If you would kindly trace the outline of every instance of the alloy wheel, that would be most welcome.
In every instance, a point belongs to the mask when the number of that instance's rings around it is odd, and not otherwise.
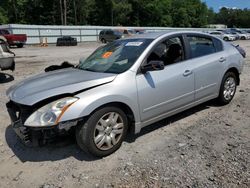
[[[105,114],[98,120],[98,121],[95,127],[94,134],[94,142],[97,148],[101,150],[108,150],[114,147],[120,140],[123,134],[124,130],[124,123],[122,118],[120,114],[116,112],[109,112]]]
[[[234,78],[232,77],[228,77],[225,82],[224,85],[224,89],[223,94],[224,98],[228,101],[232,99],[235,93],[236,89],[236,83]]]

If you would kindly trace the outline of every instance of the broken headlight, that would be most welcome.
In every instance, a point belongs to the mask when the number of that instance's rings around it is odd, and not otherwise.
[[[67,97],[62,99],[61,99],[48,104],[42,107],[29,116],[29,118],[25,121],[24,125],[32,127],[51,126],[58,124],[58,123],[60,120],[60,119],[64,113],[72,104],[78,100],[78,98],[74,97]]]

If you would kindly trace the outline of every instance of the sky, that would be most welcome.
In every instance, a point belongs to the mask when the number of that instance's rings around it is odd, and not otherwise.
[[[216,13],[217,12],[218,12],[221,7],[238,8],[242,9],[246,8],[250,9],[250,0],[202,0],[204,3],[205,1],[208,6],[208,7],[212,7]]]

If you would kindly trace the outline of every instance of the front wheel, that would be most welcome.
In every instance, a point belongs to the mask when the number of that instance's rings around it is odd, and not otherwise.
[[[111,154],[119,149],[126,135],[128,126],[128,121],[126,116],[124,112],[120,109],[116,107],[110,106],[112,107],[105,107],[100,109],[95,112],[88,118],[86,122],[78,126],[76,130],[76,137],[77,143],[81,149],[95,156],[99,157],[103,157]]]
[[[220,91],[218,99],[218,102],[222,105],[228,104],[232,100],[234,96],[236,91],[237,83],[236,75],[232,72],[227,72],[224,76],[222,80],[221,87],[220,86]]]

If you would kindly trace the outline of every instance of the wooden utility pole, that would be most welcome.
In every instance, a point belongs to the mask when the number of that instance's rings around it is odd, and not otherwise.
[[[63,12],[62,0],[58,1],[60,2],[60,9],[61,21],[61,25],[65,24],[64,23]]]
[[[16,0],[15,0],[10,1],[12,2],[12,6],[14,11],[15,19],[16,23],[18,21],[18,17],[16,5],[17,4]]]
[[[66,0],[64,0],[64,25],[67,25],[67,4]]]
[[[77,25],[77,15],[76,2],[75,3],[76,0],[73,1],[74,9],[74,15],[75,25]]]

